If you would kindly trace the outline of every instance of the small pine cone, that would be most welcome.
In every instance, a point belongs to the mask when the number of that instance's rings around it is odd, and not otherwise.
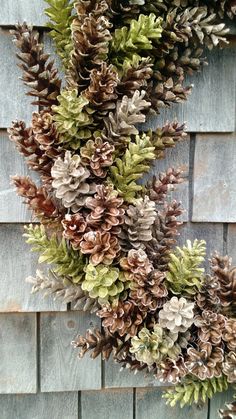
[[[218,295],[219,293],[220,285],[218,279],[215,277],[211,277],[210,275],[206,275],[203,282],[202,287],[199,293],[196,294],[195,299],[197,306],[202,310],[211,310],[217,312],[219,311],[220,307],[220,299]]]
[[[132,96],[135,91],[147,87],[147,82],[151,77],[153,73],[151,59],[150,57],[139,59],[134,56],[133,61],[128,60],[123,62],[123,74],[118,84],[117,89],[118,94],[123,96],[124,95]]]
[[[26,157],[29,157],[37,153],[38,149],[38,145],[32,132],[32,128],[26,128],[26,126],[25,122],[21,121],[13,121],[11,126],[8,130],[8,132],[10,140],[14,142],[16,147],[18,151]],[[39,153],[42,154],[42,152]]]
[[[148,99],[150,99],[152,105],[152,109],[156,110],[158,113],[161,108],[165,107],[169,107],[172,103],[181,103],[187,100],[188,97],[192,90],[192,86],[183,87],[184,77],[180,76],[176,81],[171,77],[168,78],[163,76],[162,77],[160,73],[156,73],[155,76],[159,81],[149,83],[147,94]]]
[[[133,281],[130,285],[131,290],[130,293],[130,297],[136,306],[137,305],[142,312],[148,311],[155,312],[159,308],[163,307],[167,300],[168,291],[164,283],[165,275],[164,273],[156,270],[152,270],[147,276],[142,278],[138,276],[134,277]]]
[[[145,252],[141,249],[138,250],[134,249],[130,249],[127,256],[120,259],[120,265],[125,272],[125,276],[130,280],[136,280],[139,278],[146,278],[148,274],[152,271],[153,267],[148,258]]]
[[[96,313],[102,319],[102,326],[113,336],[116,332],[121,336],[125,336],[126,338],[131,337],[136,335],[139,327],[143,320],[143,314],[134,306],[133,302],[128,300],[124,301],[120,301],[112,306],[108,305],[103,306],[101,310]]]
[[[236,400],[230,403],[226,403],[225,405],[225,408],[219,410],[220,416],[221,419],[235,419],[236,415]]]
[[[44,186],[38,188],[35,184],[30,178],[29,176],[13,176],[12,179],[13,183],[16,187],[18,195],[25,198],[25,202],[38,218],[45,222],[54,219],[58,219],[59,217],[58,211],[56,206],[51,197],[49,196],[47,191]]]
[[[72,156],[70,151],[66,151],[64,159],[60,157],[57,158],[52,168],[51,172],[53,180],[52,185],[56,192],[56,197],[61,200],[65,208],[71,208],[72,212],[77,212],[84,204],[88,195],[95,193],[95,184],[89,184],[87,180],[90,176],[90,172],[86,168],[82,166],[80,157],[77,155]]]
[[[150,200],[148,196],[146,196],[137,200],[135,205],[129,205],[125,219],[124,232],[126,232],[127,236],[133,247],[140,248],[140,243],[142,247],[142,242],[149,242],[152,238],[152,231],[151,227],[153,224],[157,215],[155,204],[154,202]]]
[[[82,16],[78,15],[73,21],[71,27],[72,31],[73,49],[71,55],[71,59],[69,71],[67,75],[67,81],[71,87],[77,86],[79,90],[82,90],[89,85],[91,72],[95,67],[100,68],[101,64],[106,60],[109,49],[109,43],[111,39],[110,29],[112,25],[105,16],[97,14],[97,16],[93,11],[86,16]],[[100,2],[104,4],[106,2]]]
[[[227,377],[228,382],[231,383],[236,383],[236,355],[235,351],[231,351],[226,355],[225,360],[223,364],[223,372]]]
[[[236,268],[231,268],[231,259],[227,256],[220,256],[216,252],[211,261],[211,268],[214,273],[220,284],[219,294],[220,301],[222,308],[223,313],[229,316],[234,315],[236,311]]]
[[[152,227],[152,241],[145,243],[145,250],[147,253],[149,258],[152,262],[154,267],[159,270],[164,271],[168,269],[169,257],[172,248],[176,242],[175,236],[179,235],[178,229],[183,223],[176,219],[183,213],[180,203],[173,201],[172,203],[164,204],[164,208],[158,212],[157,216],[154,223]]]
[[[232,318],[226,321],[225,327],[223,331],[223,339],[226,343],[227,346],[230,351],[236,351],[236,319],[232,319]]]
[[[164,304],[163,308],[159,313],[159,321],[161,326],[168,329],[174,333],[183,332],[187,331],[193,323],[194,311],[193,313],[194,303],[188,302],[184,297],[178,298],[174,296],[168,301]]]
[[[90,263],[96,266],[101,263],[106,265],[110,265],[118,254],[120,249],[119,243],[117,238],[113,235],[108,232],[94,231],[90,231],[84,234],[82,242],[80,244],[81,253],[90,255]]]
[[[164,173],[160,173],[158,177],[154,176],[153,175],[152,181],[148,183],[149,196],[151,200],[159,204],[163,204],[166,197],[169,192],[174,190],[176,186],[184,181],[183,175],[184,171],[183,172],[182,168],[176,169],[170,168]]]
[[[158,128],[154,131],[148,131],[148,136],[150,136],[151,142],[155,148],[156,157],[159,159],[165,157],[165,148],[175,147],[176,143],[185,139],[187,135],[185,131],[186,129],[185,124],[180,124],[176,121],[172,122],[167,122],[162,128]],[[179,177],[183,170],[179,174],[177,170],[177,174],[175,171],[172,175]],[[170,171],[174,169],[169,169]],[[168,175],[168,170],[167,172]]]
[[[158,369],[156,375],[155,375],[157,379],[161,382],[168,383],[177,384],[187,373],[187,371],[183,357],[180,356],[177,360],[173,360],[169,358],[165,360],[164,360],[158,365]]]
[[[189,374],[193,374],[201,380],[210,379],[214,377],[220,377],[222,374],[222,363],[224,359],[224,352],[222,348],[218,347],[214,347],[209,343],[202,344],[198,349],[191,347],[187,348],[187,355],[185,364]]]
[[[82,162],[90,168],[92,173],[96,176],[102,178],[106,177],[107,173],[106,168],[113,164],[113,158],[115,147],[107,141],[103,141],[99,136],[95,140],[91,140],[91,139],[87,141],[85,146],[80,148],[80,154],[82,158]]]
[[[90,357],[94,359],[101,354],[104,360],[108,360],[113,350],[113,347],[117,347],[118,345],[116,338],[112,336],[105,334],[98,329],[93,330],[87,330],[85,337],[80,335],[72,342],[73,348],[80,348],[79,358],[81,358],[89,351],[91,351]]]
[[[201,315],[197,315],[194,319],[194,323],[198,328],[198,336],[201,341],[205,343],[210,342],[211,344],[216,346],[220,344],[222,339],[222,334],[224,330],[226,322],[226,318],[222,315],[213,312],[208,310],[204,310]]]
[[[115,109],[116,104],[117,95],[116,92],[116,88],[118,81],[118,74],[115,70],[112,65],[107,66],[107,65],[104,61],[98,69],[94,68],[90,73],[90,83],[87,89],[83,92],[84,96],[88,99],[90,103],[99,113],[99,117],[106,114],[109,110]]]
[[[35,140],[39,143],[40,147],[40,149],[45,150],[50,149],[52,145],[57,139],[57,134],[55,126],[52,115],[47,111],[42,111],[38,112],[34,112],[32,118],[32,130],[35,137]]]
[[[10,32],[15,36],[13,41],[19,50],[17,56],[21,62],[19,66],[23,71],[23,75],[22,79],[25,85],[29,87],[28,95],[38,98],[33,104],[44,106],[48,108],[57,103],[57,98],[60,93],[61,81],[58,76],[58,72],[54,67],[54,61],[48,61],[49,57],[43,49],[43,45],[39,43],[39,33],[33,32],[33,28],[25,23],[21,25],[17,25],[16,30]]]
[[[86,199],[85,206],[92,211],[87,215],[86,220],[88,225],[93,229],[99,228],[104,232],[112,231],[113,234],[118,234],[121,230],[119,226],[124,223],[124,209],[122,208],[123,200],[122,198],[118,197],[118,192],[111,187],[102,185],[96,185],[96,193],[94,197],[90,197]]]
[[[83,239],[83,236],[86,230],[87,226],[87,224],[82,214],[79,213],[71,215],[72,214],[66,214],[64,219],[62,220],[62,224],[64,229],[63,234],[64,237],[69,240],[71,244],[74,249],[78,249],[80,245],[80,243]]]

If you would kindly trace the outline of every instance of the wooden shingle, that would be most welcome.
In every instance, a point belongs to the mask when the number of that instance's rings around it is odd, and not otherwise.
[[[45,26],[46,18],[44,14],[44,9],[46,6],[44,0],[16,0],[18,1],[10,0],[0,0],[0,11],[1,9],[0,18],[0,26],[7,25],[7,26],[16,24],[19,22],[26,22],[35,26]]]
[[[124,389],[126,390],[119,389],[114,390],[90,391],[83,391],[81,394],[81,419],[102,419],[106,418],[113,419],[133,419],[133,390]]]

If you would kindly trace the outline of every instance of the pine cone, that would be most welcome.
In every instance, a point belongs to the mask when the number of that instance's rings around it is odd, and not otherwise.
[[[183,176],[184,171],[180,168],[176,170],[172,168],[170,168],[164,173],[160,173],[158,177],[154,176],[153,177],[151,182],[149,182],[147,186],[149,194],[150,199],[155,202],[159,204],[164,204],[164,200],[169,192],[174,190],[176,186],[184,181]]]
[[[228,382],[231,383],[236,383],[236,353],[232,351],[226,355],[225,360],[223,364],[223,372],[227,377]]]
[[[106,177],[108,171],[105,169],[113,164],[113,158],[115,147],[107,141],[103,141],[100,137],[96,137],[94,141],[91,139],[87,141],[85,146],[80,148],[80,154],[82,158],[82,162],[90,168],[92,173],[96,176],[102,178]]]
[[[130,298],[139,308],[143,312],[147,311],[154,312],[159,308],[163,307],[167,300],[168,291],[164,283],[165,275],[164,273],[156,270],[152,270],[146,277],[136,276],[134,278],[130,285]]]
[[[156,378],[161,382],[168,383],[177,384],[187,373],[187,371],[183,357],[180,356],[177,360],[173,360],[169,358],[165,359],[166,360],[161,361],[160,365],[158,365],[158,369],[156,374]]]
[[[235,419],[236,415],[236,401],[231,402],[233,403],[226,403],[225,405],[225,409],[220,409],[219,411],[221,419]]]
[[[77,155],[72,156],[70,151],[66,151],[64,159],[60,158],[62,157],[57,158],[52,168],[51,172],[53,180],[52,185],[55,190],[57,198],[62,200],[62,203],[65,208],[71,208],[72,212],[77,212],[84,204],[88,195],[95,193],[95,184],[89,184],[87,181],[90,175],[90,173],[86,168],[82,166],[80,157]]]
[[[193,313],[194,303],[188,302],[184,297],[178,298],[174,296],[168,301],[164,304],[163,308],[159,313],[159,321],[161,326],[168,329],[174,333],[184,332],[189,329],[193,322],[194,312]]]
[[[35,140],[39,143],[40,147],[40,149],[45,150],[50,150],[52,145],[57,141],[57,134],[55,124],[54,126],[52,115],[47,111],[41,111],[38,113],[39,112],[34,112],[32,118],[32,130],[35,137]]]
[[[109,303],[118,298],[120,294],[124,291],[125,287],[125,280],[124,276],[120,273],[118,268],[106,266],[101,264],[96,266],[89,264],[85,268],[85,278],[82,283],[82,290],[87,291],[92,299],[93,298],[98,299],[99,304],[103,305]]]
[[[103,306],[101,310],[96,313],[102,319],[102,325],[112,336],[117,332],[120,336],[124,336],[127,338],[136,335],[139,327],[143,320],[143,316],[130,300],[120,301],[112,305]]]
[[[130,352],[135,355],[136,359],[141,362],[148,364],[146,365],[159,364],[163,358],[164,359],[168,356],[173,359],[177,359],[181,350],[181,349],[178,345],[174,346],[179,335],[174,333],[164,331],[159,324],[155,324],[152,332],[146,328],[142,328],[138,334],[138,336],[133,337],[131,340],[131,345]]]
[[[64,147],[68,146],[75,150],[80,147],[80,141],[83,139],[87,139],[91,137],[91,133],[90,128],[93,123],[93,119],[92,114],[95,111],[88,107],[89,102],[84,95],[78,95],[78,91],[75,89],[70,89],[68,90],[64,89],[58,97],[59,104],[53,106],[53,110],[54,114],[53,117],[59,136],[59,143],[62,143]]]
[[[211,275],[206,275],[203,282],[201,290],[196,294],[195,299],[196,303],[201,310],[211,310],[217,312],[220,310],[220,299],[218,295],[219,295],[220,286],[218,278],[209,276]]]
[[[165,125],[160,128],[158,128],[154,131],[149,130],[147,134],[150,138],[152,144],[155,148],[155,153],[157,159],[165,157],[165,148],[175,147],[176,143],[185,139],[187,135],[185,131],[186,127],[185,124],[180,124],[176,121],[172,122],[171,123],[167,121]],[[180,174],[174,172],[175,173],[172,174],[176,176]],[[174,169],[169,169],[172,170]]]
[[[151,59],[150,57],[145,57],[141,58],[134,55],[133,57],[133,61],[125,60],[123,64],[123,73],[117,87],[118,94],[122,96],[126,95],[130,97],[133,95],[136,90],[145,89],[147,86],[147,82],[151,77],[153,73]]]
[[[82,93],[89,101],[92,105],[99,113],[99,117],[105,115],[110,110],[116,108],[116,98],[117,100],[116,88],[118,81],[118,74],[112,65],[107,66],[107,65],[104,61],[101,65],[100,69],[93,68],[90,73],[90,83],[87,89]]]
[[[13,41],[20,51],[17,56],[22,63],[18,65],[23,71],[23,82],[30,88],[28,95],[39,98],[32,103],[34,104],[49,107],[57,103],[57,98],[60,93],[61,84],[61,80],[59,79],[57,70],[53,67],[54,65],[53,61],[48,61],[49,55],[43,51],[43,45],[39,43],[39,33],[34,33],[32,27],[25,23],[21,25],[17,25],[16,30],[10,32],[15,36]]]
[[[137,123],[141,123],[145,122],[146,118],[144,112],[150,107],[151,103],[144,100],[146,94],[144,90],[140,92],[136,90],[131,98],[127,96],[123,96],[121,100],[117,101],[116,108],[115,112],[110,112],[108,117],[104,121],[106,128],[105,135],[113,142],[118,145],[122,145],[122,142],[127,142],[127,139],[133,134],[135,135],[139,133],[138,129],[134,127]]]
[[[168,269],[169,255],[173,246],[176,242],[175,237],[179,234],[178,229],[182,224],[182,222],[177,221],[177,216],[178,217],[184,212],[181,208],[181,204],[174,201],[171,203],[165,203],[163,210],[158,211],[157,216],[152,227],[152,240],[145,243],[145,250],[149,258],[152,262],[154,267],[159,270],[164,271]]]
[[[68,83],[73,87],[77,86],[79,90],[82,90],[90,84],[90,73],[95,67],[100,68],[101,64],[106,60],[109,49],[109,43],[111,39],[110,28],[112,26],[107,17],[103,16],[102,6],[100,10],[97,9],[97,13],[93,11],[86,16],[82,16],[78,15],[72,22],[72,33],[73,45],[74,47],[71,56],[71,60],[69,72],[67,78]],[[100,3],[104,5],[105,1]]]
[[[205,343],[209,342],[209,343],[216,346],[220,344],[222,339],[222,334],[224,330],[226,322],[226,318],[222,315],[213,312],[208,310],[204,310],[201,315],[197,315],[194,319],[194,323],[198,328],[198,336],[201,341]]]
[[[201,380],[204,380],[208,378],[219,377],[222,375],[222,364],[224,357],[224,352],[222,348],[218,347],[214,347],[209,343],[204,343],[199,349],[195,349],[191,347],[187,349],[187,357],[185,363],[187,369],[189,373],[197,377]]]
[[[82,240],[87,227],[87,224],[82,214],[79,213],[71,215],[72,214],[66,214],[64,219],[62,220],[62,224],[64,229],[63,236],[70,241],[71,244],[74,249],[78,249]]]
[[[236,268],[231,268],[231,259],[227,256],[221,257],[216,252],[211,261],[211,268],[214,273],[220,284],[219,296],[223,314],[230,316],[234,316],[236,309]]]
[[[144,247],[143,242],[149,242],[152,238],[152,231],[151,227],[153,224],[157,215],[154,202],[150,200],[148,196],[144,196],[146,197],[137,199],[135,205],[130,205],[127,210],[125,218],[124,230],[123,231],[121,237],[125,239],[126,235],[128,236],[128,240],[131,242],[132,246],[136,248]]]
[[[120,265],[125,272],[125,276],[126,276],[128,280],[134,281],[139,279],[141,280],[146,278],[148,274],[152,271],[153,268],[145,252],[141,249],[138,250],[134,249],[130,249],[127,256],[120,259]]]
[[[79,358],[81,358],[89,351],[91,351],[90,357],[94,359],[101,354],[104,360],[108,360],[113,350],[113,347],[118,345],[115,337],[105,334],[98,329],[92,330],[87,330],[85,337],[80,335],[76,337],[72,344],[74,348],[80,348]]]
[[[73,309],[88,311],[92,313],[97,311],[99,307],[97,300],[90,298],[88,294],[83,291],[80,284],[74,284],[67,278],[58,276],[52,271],[46,276],[42,271],[36,270],[36,277],[29,277],[25,280],[33,285],[31,293],[35,293],[39,291],[44,291],[44,296],[53,295],[54,300],[59,299],[66,304],[73,303]]]
[[[12,180],[17,189],[18,195],[25,198],[25,202],[29,207],[33,211],[37,218],[41,219],[42,222],[46,222],[56,220],[60,219],[59,218],[58,210],[56,205],[48,194],[48,193],[44,186],[38,188],[35,184],[30,178],[29,176],[13,176]]]
[[[84,234],[83,239],[80,244],[80,249],[82,253],[90,255],[89,262],[95,266],[101,263],[106,265],[110,265],[118,254],[120,249],[117,237],[112,235],[108,232],[103,232],[98,230],[96,231],[90,231]]]
[[[114,234],[118,234],[120,231],[120,226],[124,221],[124,210],[122,207],[123,199],[118,197],[118,193],[112,187],[103,185],[96,185],[96,193],[94,197],[90,197],[86,199],[86,207],[92,211],[87,215],[86,219],[88,226],[95,230],[99,228],[102,232],[106,232],[110,231]]]
[[[223,332],[223,339],[226,343],[227,346],[230,351],[235,351],[236,349],[236,319],[231,319],[233,318],[226,320],[225,328]]]

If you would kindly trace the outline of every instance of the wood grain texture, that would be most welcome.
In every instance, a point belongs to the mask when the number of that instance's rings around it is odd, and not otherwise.
[[[117,388],[140,387],[149,387],[158,386],[161,384],[150,374],[146,376],[144,372],[137,372],[137,374],[132,373],[128,370],[124,369],[121,370],[121,365],[114,362],[112,358],[109,361],[104,363],[104,384],[105,388]]]
[[[23,22],[25,21],[36,26],[41,26],[45,25],[46,17],[43,12],[46,5],[43,0],[16,0],[18,1],[10,0],[0,0],[0,8],[1,12],[0,17],[0,25],[14,25],[19,22]]]
[[[229,224],[228,227],[227,241],[226,252],[232,259],[232,263],[235,267],[236,263],[236,224]]]
[[[31,99],[25,95],[26,89],[23,84],[23,82],[18,78],[21,76],[21,72],[17,65],[17,60],[15,56],[16,50],[12,42],[12,37],[8,30],[0,30],[0,56],[5,58],[1,60],[0,71],[0,128],[6,128],[11,125],[12,120],[22,119],[28,122],[31,118],[31,112],[37,108],[30,105],[32,98]],[[10,3],[14,4],[17,2],[12,2]],[[4,0],[4,3],[9,3]]]
[[[72,347],[71,342],[77,334],[84,334],[87,329],[99,323],[98,318],[81,312],[69,312],[65,313],[49,313],[41,314],[40,330],[41,340],[40,354],[41,364],[41,388],[42,392],[60,391],[69,391],[89,389],[101,389],[101,362],[100,357],[93,361],[87,356],[82,359],[77,358],[78,352]]]
[[[21,314],[0,314],[0,360],[0,393],[35,393],[37,385],[36,378],[36,314]]]
[[[177,239],[177,244],[181,246],[185,245],[187,240],[191,240],[192,242],[196,239],[201,240],[206,240],[206,253],[205,268],[209,271],[209,264],[208,260],[216,249],[220,254],[223,254],[223,249],[224,245],[223,240],[223,224],[215,223],[184,223],[180,230],[180,235]]]
[[[170,201],[174,199],[182,203],[182,205],[185,210],[184,214],[180,218],[181,221],[188,221],[189,217],[189,184],[188,180],[189,164],[189,152],[190,144],[189,138],[176,144],[176,147],[166,150],[165,158],[158,160],[157,161],[151,171],[151,175],[157,175],[161,172],[165,172],[169,168],[174,168],[176,169],[182,167],[185,171],[185,182],[177,186],[176,190],[170,193],[168,197]]]
[[[205,54],[209,65],[204,67],[200,73],[197,73],[186,79],[186,85],[194,85],[192,93],[184,104],[177,104],[168,109],[163,109],[159,117],[152,117],[148,123],[153,128],[168,120],[172,120],[177,118],[179,122],[187,121],[187,130],[190,132],[232,132],[235,128],[235,96],[236,68],[236,46],[234,42],[230,47],[225,48],[221,50],[217,48]]]
[[[106,418],[113,419],[133,419],[133,390],[124,389],[126,390],[118,389],[114,390],[90,391],[91,392],[83,391],[81,394],[81,419],[102,419]],[[147,417],[142,419],[148,419]]]
[[[28,222],[32,220],[32,214],[27,210],[27,206],[23,203],[23,199],[16,194],[15,187],[11,183],[10,177],[16,175],[29,175],[29,170],[28,170],[24,159],[15,148],[13,143],[10,142],[7,132],[2,130],[0,133],[0,222]]]
[[[42,311],[61,311],[66,310],[66,305],[59,302],[55,302],[51,297],[43,298],[43,294],[31,294],[31,284],[25,282],[26,277],[30,275],[34,276],[37,265],[37,255],[30,252],[30,247],[22,236],[23,232],[24,232],[23,225],[9,224],[5,225],[0,223],[0,264],[1,268],[0,283],[0,312]]]
[[[235,171],[236,159],[236,134],[215,134],[205,135],[197,135],[195,148],[194,169],[193,204],[193,212],[192,221],[211,222],[236,222],[236,217],[235,203],[236,193]]]
[[[78,419],[78,393],[75,392],[63,393],[39,393],[35,395],[1,395],[0,397],[1,419],[50,419],[48,418],[57,419]]]
[[[173,408],[166,406],[165,402],[162,398],[162,392],[157,389],[137,389],[136,394],[136,419],[167,419],[171,418],[180,419],[184,419],[188,418],[195,419],[207,419],[207,413],[208,409],[206,403],[202,409],[195,406],[193,407],[186,407],[182,409],[177,406]]]
[[[219,417],[219,409],[225,408],[225,406],[224,406],[226,402],[231,402],[233,399],[233,395],[236,393],[232,390],[228,390],[227,392],[219,393],[214,397],[210,401],[209,414],[208,418],[211,419],[218,419]]]

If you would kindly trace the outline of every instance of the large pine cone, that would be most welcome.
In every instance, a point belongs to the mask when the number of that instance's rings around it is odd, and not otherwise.
[[[194,324],[198,327],[198,335],[200,340],[205,343],[210,342],[211,344],[216,346],[220,344],[222,337],[223,332],[225,327],[226,319],[223,315],[219,314],[213,312],[208,310],[204,310],[201,315],[197,315],[194,320]]]

